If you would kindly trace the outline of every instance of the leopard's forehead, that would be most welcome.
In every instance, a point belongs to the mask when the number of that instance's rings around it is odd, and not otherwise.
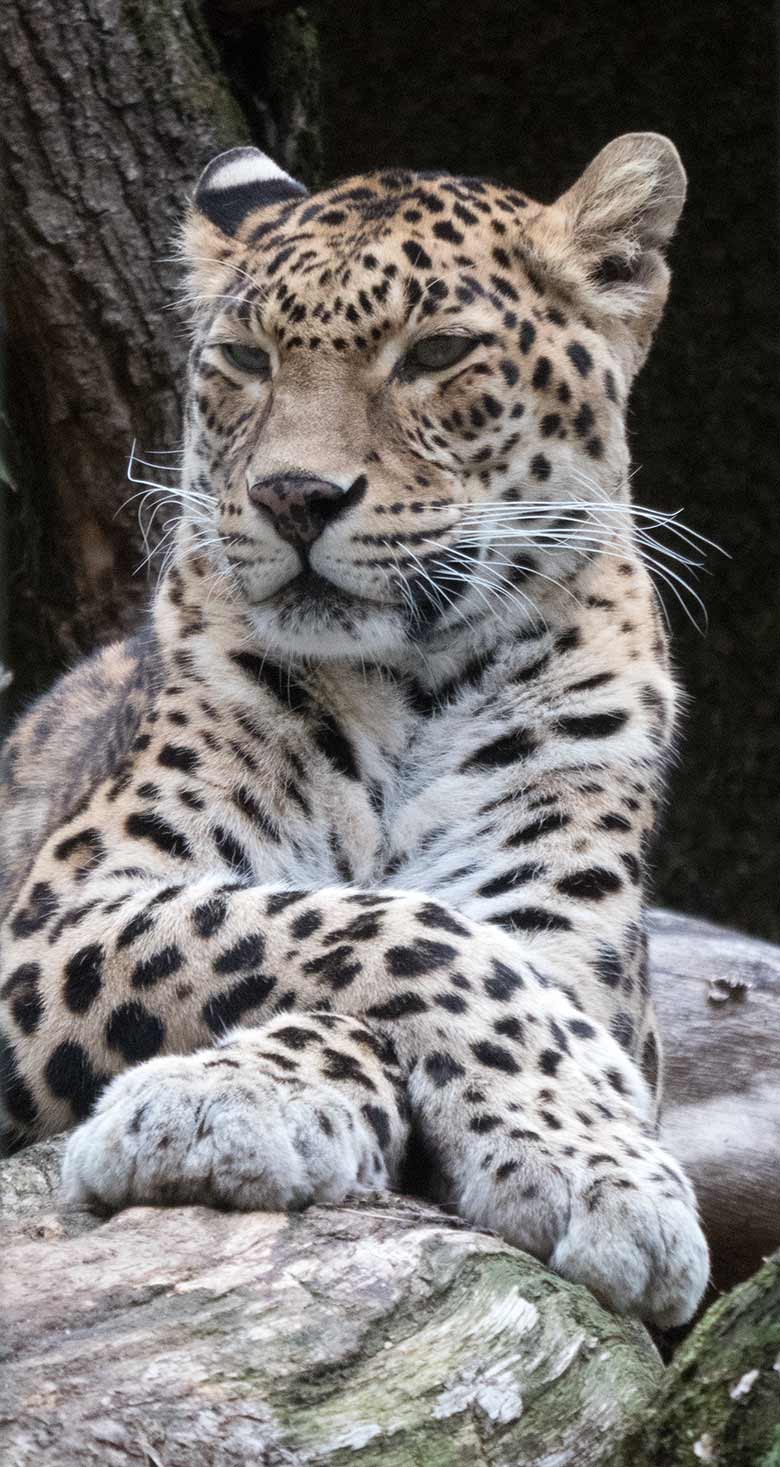
[[[446,283],[459,276],[465,292],[469,291],[463,275],[478,270],[482,285],[496,296],[496,305],[515,296],[513,277],[521,266],[528,272],[529,262],[523,228],[530,202],[515,190],[478,179],[454,177],[445,173],[382,172],[354,177],[310,198],[288,201],[249,217],[223,257],[227,263],[242,255],[243,265],[267,290],[294,279],[298,289],[347,288],[358,275],[370,277],[370,295],[381,304],[390,293],[389,282],[399,273],[414,280],[431,295],[427,313],[448,293],[435,285],[433,277]],[[413,283],[407,290],[408,303],[416,306],[419,298]]]

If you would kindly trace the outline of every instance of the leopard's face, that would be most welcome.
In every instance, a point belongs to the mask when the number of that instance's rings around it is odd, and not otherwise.
[[[509,188],[446,175],[382,174],[356,178],[311,199],[253,149],[212,164],[200,186],[189,230],[199,314],[191,368],[187,470],[203,541],[218,553],[256,631],[274,650],[301,655],[386,655],[409,642],[440,643],[481,617],[534,616],[544,585],[570,577],[612,525],[626,490],[625,400],[641,349],[637,334],[605,308],[588,262],[561,249],[565,210],[544,209]]]

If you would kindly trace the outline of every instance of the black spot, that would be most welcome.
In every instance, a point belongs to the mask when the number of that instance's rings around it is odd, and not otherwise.
[[[614,735],[628,723],[628,713],[620,708],[602,713],[590,715],[562,717],[557,722],[558,730],[571,738],[604,738]]]
[[[28,1128],[36,1121],[38,1113],[32,1091],[19,1070],[15,1051],[12,1045],[4,1042],[0,1047],[0,1091],[7,1114],[21,1127]]]
[[[79,870],[78,875],[83,877],[104,858],[105,848],[103,838],[95,828],[88,828],[80,831],[60,842],[54,849],[55,858],[65,861],[80,850],[84,850],[84,862]]]
[[[318,958],[310,960],[303,965],[303,971],[307,974],[315,976],[330,986],[333,991],[339,991],[349,987],[362,970],[362,963],[353,957],[354,950],[350,944],[343,944],[323,954]]]
[[[214,959],[212,965],[213,971],[219,975],[225,975],[259,966],[262,962],[265,952],[265,939],[261,933],[251,933],[243,936]]]
[[[127,818],[124,826],[128,834],[132,837],[149,841],[166,854],[182,859],[192,859],[192,850],[186,837],[153,811],[132,812]]]
[[[558,811],[552,811],[538,817],[508,838],[506,845],[511,848],[521,845],[529,844],[547,834],[564,828],[570,824],[571,816]]]
[[[541,907],[525,906],[487,919],[493,923],[509,930],[515,931],[538,932],[567,931],[571,930],[572,924],[569,918],[562,914],[549,911]]]
[[[437,1051],[427,1055],[424,1062],[424,1067],[428,1076],[437,1088],[442,1088],[465,1075],[465,1068],[451,1056],[442,1051]]]
[[[534,479],[540,482],[546,481],[550,477],[551,466],[549,461],[544,454],[539,453],[532,458],[530,465],[531,474]]]
[[[273,1031],[271,1037],[274,1042],[278,1042],[296,1051],[300,1051],[317,1039],[318,1035],[312,1030],[293,1025],[289,1025]]]
[[[520,728],[498,737],[473,752],[461,765],[461,771],[475,770],[480,771],[503,768],[529,756],[537,748],[537,740],[528,729]]]
[[[432,269],[432,260],[420,244],[414,241],[408,240],[403,242],[402,247],[403,250],[413,268],[418,269],[428,270]]]
[[[53,1050],[45,1067],[44,1077],[54,1097],[68,1101],[77,1120],[83,1120],[89,1115],[107,1081],[107,1077],[94,1071],[87,1052],[80,1044],[70,1041],[64,1041]]]
[[[59,910],[60,901],[48,882],[36,882],[32,888],[26,906],[17,910],[12,919],[10,925],[13,936],[20,938],[25,938],[41,930]]]
[[[0,995],[5,999],[9,999],[12,1016],[22,1032],[28,1035],[36,1031],[43,1013],[43,1001],[39,988],[42,968],[35,962],[27,962],[20,965],[11,973],[0,991]]]
[[[487,1067],[499,1070],[508,1074],[516,1074],[520,1072],[520,1067],[511,1052],[503,1046],[487,1040],[482,1040],[471,1045],[471,1050],[477,1060]]]
[[[524,1037],[524,1030],[523,1025],[520,1020],[510,1015],[503,1018],[495,1022],[493,1026],[495,1032],[502,1037],[508,1038],[522,1042]]]
[[[567,347],[567,354],[580,375],[584,377],[590,372],[593,364],[591,355],[583,345],[577,342],[572,342]]]
[[[335,718],[329,714],[322,714],[314,736],[314,741],[320,750],[340,773],[353,780],[359,780],[359,772],[352,746]]]
[[[467,1011],[468,1006],[465,1000],[458,994],[442,993],[435,996],[434,1001],[437,1006],[448,1012],[455,1014],[461,1014]]]
[[[306,939],[319,929],[323,923],[323,917],[321,912],[315,909],[309,909],[295,918],[290,928],[291,936],[296,940]]]
[[[608,831],[618,831],[627,832],[632,829],[631,821],[626,817],[617,812],[609,812],[600,818],[598,823],[599,828]]]
[[[492,964],[492,976],[485,980],[484,987],[489,996],[496,1001],[507,1002],[521,989],[525,986],[524,981],[521,976],[501,960],[493,959]]]
[[[104,950],[99,944],[93,943],[80,949],[70,957],[65,967],[65,981],[63,991],[63,998],[66,1005],[73,1013],[83,1014],[87,1012],[101,991],[103,971]]]
[[[582,1038],[591,1038],[595,1036],[596,1031],[592,1024],[584,1020],[578,1019],[568,1021],[568,1027],[571,1033]]]
[[[384,1150],[389,1144],[391,1137],[391,1130],[389,1117],[386,1110],[380,1106],[365,1103],[361,1108],[361,1113],[372,1128],[376,1136],[380,1146]]]
[[[190,773],[199,765],[200,761],[198,754],[191,748],[166,743],[161,749],[157,757],[157,762],[166,767],[178,770],[184,773]]]
[[[117,935],[116,944],[116,951],[120,952],[124,948],[129,948],[130,944],[154,927],[154,919],[147,910],[135,914]]]
[[[573,427],[578,436],[585,437],[590,431],[594,423],[594,415],[589,403],[583,402],[573,420]]]
[[[530,320],[526,319],[521,324],[518,340],[519,346],[521,351],[524,355],[528,353],[536,338],[536,329]]]
[[[326,1063],[323,1067],[323,1076],[328,1079],[343,1081],[348,1080],[372,1091],[376,1091],[376,1085],[365,1072],[357,1058],[341,1051],[329,1047],[324,1049],[323,1053]]]
[[[403,978],[419,976],[438,970],[457,956],[456,949],[450,945],[426,939],[419,939],[413,946],[398,946],[390,948],[386,955],[387,968],[392,976]]]
[[[614,988],[619,986],[624,976],[624,969],[620,955],[615,948],[603,945],[599,950],[594,966],[595,971],[598,977],[605,985]]]
[[[493,1115],[485,1113],[473,1117],[469,1123],[469,1130],[477,1134],[487,1134],[500,1124],[500,1117]]]
[[[221,825],[216,825],[211,832],[214,844],[221,858],[234,870],[242,876],[249,878],[253,877],[253,868],[249,856],[238,840]]]
[[[310,893],[306,890],[291,890],[272,893],[267,899],[266,912],[269,917],[277,915],[290,906],[306,898]]]
[[[502,375],[508,386],[512,387],[517,383],[519,376],[519,371],[515,364],[509,360],[503,360],[500,364],[500,368]]]
[[[641,883],[641,871],[640,862],[634,854],[627,852],[620,854],[620,860],[624,867],[632,884],[637,885]]]
[[[149,988],[180,971],[184,963],[184,957],[178,946],[171,944],[137,963],[131,975],[131,983],[134,988]]]
[[[366,1016],[373,1019],[382,1020],[397,1020],[428,1011],[428,1005],[425,999],[418,993],[408,991],[397,994],[382,1004],[373,1006],[366,1010]]]
[[[209,938],[223,926],[228,912],[228,904],[224,895],[214,895],[198,905],[193,909],[192,916],[193,926],[197,935],[205,939]]]
[[[448,221],[443,220],[436,222],[433,226],[433,232],[435,236],[443,240],[456,244],[462,243],[464,237],[462,232],[458,230]]]
[[[517,1170],[518,1166],[517,1162],[513,1160],[509,1160],[498,1166],[494,1175],[496,1181],[500,1182],[504,1181]]]
[[[575,626],[568,628],[556,638],[555,645],[555,649],[558,653],[562,653],[577,649],[581,645],[582,637],[580,629]]]
[[[516,887],[543,875],[545,868],[537,863],[530,862],[523,865],[514,867],[483,884],[477,891],[477,895],[488,898],[501,896],[513,891]]]
[[[417,910],[415,915],[418,922],[429,928],[443,930],[455,935],[469,936],[469,928],[444,907],[434,902],[429,902]]]
[[[607,868],[593,867],[576,871],[558,880],[555,884],[557,889],[563,894],[579,900],[600,901],[621,890],[623,884],[619,875]]]
[[[551,364],[549,359],[545,356],[540,356],[537,360],[531,380],[533,387],[539,390],[547,386],[551,375]]]
[[[641,1062],[642,1074],[653,1091],[657,1087],[659,1063],[658,1050],[655,1036],[651,1033],[647,1038],[643,1047]]]
[[[229,988],[211,997],[204,1006],[202,1012],[203,1020],[212,1032],[220,1034],[239,1023],[246,1012],[263,1004],[276,986],[275,979],[261,973],[254,973],[248,975]]]
[[[563,1057],[557,1050],[547,1048],[540,1053],[538,1062],[540,1070],[543,1074],[550,1077],[554,1077],[561,1062]]]
[[[109,1048],[118,1050],[126,1061],[134,1063],[146,1060],[159,1053],[165,1036],[163,1023],[139,1002],[132,1001],[121,1004],[113,1011],[106,1025],[105,1038]]]

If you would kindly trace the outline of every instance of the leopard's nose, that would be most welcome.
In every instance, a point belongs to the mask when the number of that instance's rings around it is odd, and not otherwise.
[[[248,491],[250,501],[267,515],[280,537],[292,544],[308,546],[318,538],[327,526],[348,509],[354,507],[364,496],[367,485],[366,475],[360,475],[347,490],[327,480],[300,473],[291,473],[261,478],[250,485]]]

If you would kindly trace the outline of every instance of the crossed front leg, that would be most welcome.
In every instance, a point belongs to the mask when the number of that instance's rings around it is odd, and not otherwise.
[[[64,1175],[67,1198],[112,1209],[133,1203],[204,1202],[243,1208],[299,1207],[397,1181],[410,1116],[436,1161],[444,1194],[472,1223],[494,1229],[617,1308],[670,1327],[690,1317],[707,1282],[707,1255],[689,1182],[651,1135],[648,1091],[634,1064],[600,1024],[583,1013],[510,935],[414,893],[349,891],[285,892],[204,882],[195,887],[132,893],[106,928],[105,900],[100,933],[85,934],[86,949],[99,945],[111,967],[111,992],[85,1014],[94,1072],[139,1053],[138,1034],[157,1036],[156,1054],[113,1079],[67,1148]]]

